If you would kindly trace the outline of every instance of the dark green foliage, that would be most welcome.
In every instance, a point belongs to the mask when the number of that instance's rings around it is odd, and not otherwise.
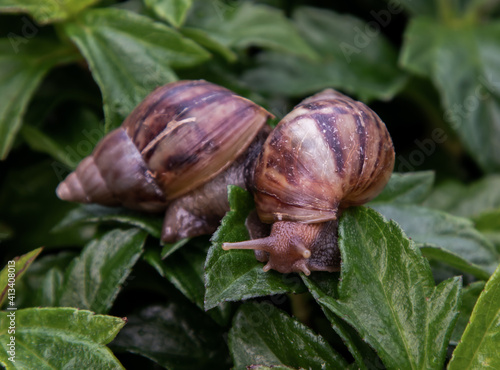
[[[499,368],[500,246],[500,8],[495,1],[402,0],[365,2],[194,0],[36,0],[0,0],[0,249],[2,258],[0,268],[0,363],[7,368],[71,368],[108,369],[161,367],[169,369],[327,369],[344,368],[379,369]],[[301,99],[324,88],[335,88],[371,105],[387,124],[396,148],[396,170],[383,192],[366,206],[345,210],[339,222],[339,245],[342,256],[341,273],[314,272],[309,276],[264,271],[251,250],[222,250],[221,243],[248,239],[245,220],[254,207],[252,195],[239,187],[229,187],[230,209],[215,234],[164,245],[160,243],[162,216],[93,205],[81,206],[60,201],[55,195],[56,186],[110,129],[117,127],[133,108],[155,87],[183,78],[206,80],[223,85],[269,109],[279,120]],[[16,340],[15,363],[8,352],[12,334]],[[17,308],[14,335],[11,331],[13,308]]]

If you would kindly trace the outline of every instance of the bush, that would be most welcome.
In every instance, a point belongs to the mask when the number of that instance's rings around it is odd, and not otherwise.
[[[1,362],[6,368],[186,368],[349,368],[428,369],[500,368],[500,268],[500,73],[500,25],[496,17],[500,8],[493,0],[466,2],[413,0],[338,3],[295,1],[152,0],[108,1],[0,0],[0,135],[0,239],[5,267],[0,274],[2,313],[0,320]],[[161,216],[97,206],[80,206],[58,200],[54,191],[58,183],[86,156],[105,133],[118,126],[133,108],[156,87],[178,79],[205,79],[229,88],[263,106],[280,118],[304,97],[331,86],[369,104],[387,124],[396,148],[395,172],[384,192],[366,206],[347,209],[339,221],[339,245],[342,255],[341,273],[285,274],[264,271],[251,251],[222,251],[221,242],[248,239],[244,221],[254,205],[251,195],[237,187],[229,188],[230,209],[215,234],[160,246]]]

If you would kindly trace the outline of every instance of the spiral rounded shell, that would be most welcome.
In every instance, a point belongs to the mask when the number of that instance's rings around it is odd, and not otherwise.
[[[257,163],[253,181],[257,211],[262,221],[271,222],[280,220],[313,223],[336,219],[339,208],[366,203],[380,193],[390,177],[394,164],[394,151],[392,142],[385,125],[375,113],[365,105],[333,90],[328,89],[305,100],[300,104],[280,122],[266,141]]]
[[[261,107],[225,88],[205,81],[181,81],[156,90],[132,112],[123,123],[123,127],[141,153],[150,171],[157,174],[156,178],[169,200],[186,193],[215,176],[230,165],[238,155],[246,149],[266,122],[270,114]]]
[[[231,165],[234,160],[247,149],[271,115],[261,107],[223,87],[201,80],[170,83],[155,90],[138,105],[118,129],[111,131],[98,144],[91,155],[83,160],[74,172],[69,175],[58,187],[57,194],[62,199],[80,202],[100,203],[107,205],[123,205],[127,207],[152,211],[164,209],[169,201],[187,193],[213,178]]]

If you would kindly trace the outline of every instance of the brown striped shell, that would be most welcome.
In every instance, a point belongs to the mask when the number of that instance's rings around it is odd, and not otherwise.
[[[238,243],[223,243],[223,249],[255,249],[258,261],[267,262],[263,270],[273,269],[285,273],[291,272],[334,271],[340,270],[340,254],[337,244],[337,227],[339,212],[346,207],[364,204],[380,193],[390,178],[394,164],[394,151],[392,141],[384,124],[376,114],[367,106],[331,89],[327,89],[303,101],[282,119],[267,139],[256,163],[252,186],[258,215],[262,222],[273,223],[270,236]]]
[[[227,185],[223,182],[242,182],[243,175],[235,169],[229,171],[230,166],[247,150],[263,128],[271,115],[261,107],[223,87],[201,80],[170,83],[155,90],[136,107],[119,128],[108,133],[98,144],[91,155],[85,158],[74,171],[58,186],[57,194],[61,199],[85,203],[98,203],[111,206],[121,205],[130,208],[149,211],[160,211],[165,209],[171,201],[191,192],[224,173],[223,181],[216,181],[225,193]],[[175,222],[182,219],[185,224],[207,223],[209,218],[212,224],[212,216],[201,215],[200,207],[190,202],[177,202],[174,214],[170,211],[170,231],[177,233]],[[218,218],[225,205],[216,204]],[[227,197],[222,193],[220,202],[227,202]],[[178,239],[185,234],[173,234],[172,238]],[[246,163],[242,158],[238,163]],[[214,188],[210,186],[202,191]]]
[[[257,163],[254,178],[254,194],[260,219],[265,222],[282,221],[296,221],[308,223],[322,222],[336,219],[338,209],[366,203],[380,193],[391,175],[394,163],[394,151],[391,139],[385,125],[375,113],[363,103],[354,100],[333,90],[328,89],[305,100],[282,120],[267,139]]]

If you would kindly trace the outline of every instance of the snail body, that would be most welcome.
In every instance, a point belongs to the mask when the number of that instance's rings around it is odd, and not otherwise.
[[[250,187],[253,191],[258,215],[261,221],[274,224],[268,237],[237,243],[223,243],[223,249],[255,249],[258,260],[267,261],[264,270],[274,269],[283,272],[336,271],[340,269],[340,256],[336,239],[336,224],[341,211],[350,206],[364,204],[380,193],[390,178],[394,164],[394,153],[392,141],[384,124],[376,114],[367,106],[333,90],[328,89],[303,101],[282,119],[267,139],[258,158]]]
[[[85,203],[98,203],[110,206],[120,206],[152,212],[165,211],[162,235],[163,242],[173,242],[182,238],[212,233],[228,210],[227,185],[232,184],[248,189],[253,193],[258,217],[250,215],[246,223],[252,240],[236,243],[224,243],[222,249],[254,249],[257,260],[267,263],[263,270],[274,269],[281,272],[339,271],[341,262],[337,241],[338,219],[342,210],[350,206],[364,204],[380,193],[390,177],[394,163],[394,152],[391,139],[384,124],[376,114],[365,105],[331,89],[326,90],[304,100],[282,119],[273,131],[265,124],[272,115],[254,103],[222,87],[203,81],[180,81],[158,88],[136,107],[119,128],[108,133],[96,147],[58,187],[57,194],[61,199]],[[272,224],[270,233],[265,224]]]
[[[76,169],[57,188],[57,194],[60,199],[84,203],[96,203],[108,206],[119,206],[151,212],[167,211],[161,236],[163,241],[171,242],[181,238],[215,231],[228,206],[226,185],[232,184],[244,187],[245,166],[251,163],[249,156],[256,156],[268,132],[266,121],[272,115],[256,104],[220,86],[202,80],[197,81],[181,81],[168,84],[155,90],[142,101],[125,120],[120,127],[110,132],[99,142],[91,155],[82,160]],[[212,193],[208,202],[206,193],[209,188]]]

